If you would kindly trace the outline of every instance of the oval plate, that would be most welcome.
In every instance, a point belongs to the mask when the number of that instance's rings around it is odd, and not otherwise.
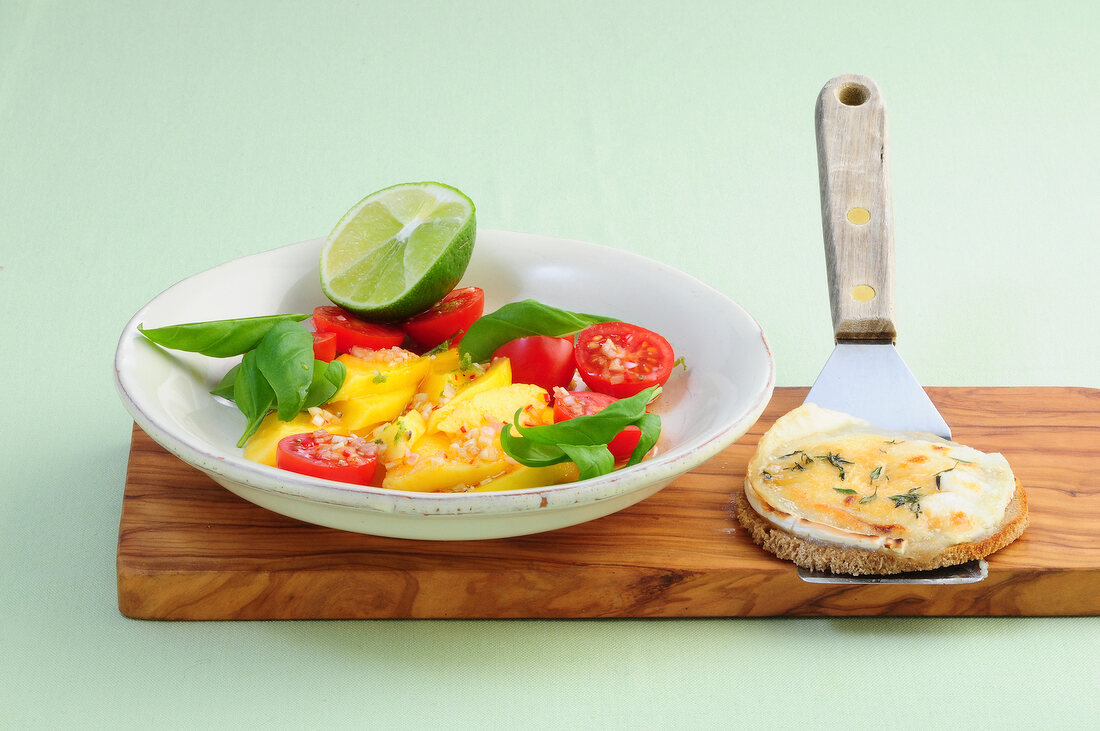
[[[512,301],[530,298],[569,310],[615,317],[659,332],[670,341],[687,368],[676,368],[654,410],[662,416],[663,430],[655,455],[641,464],[594,479],[528,490],[478,493],[411,493],[321,480],[250,462],[235,445],[246,424],[240,412],[208,395],[234,361],[162,349],[145,340],[136,327],[296,312],[305,314],[326,301],[319,288],[317,259],[324,239],[311,240],[231,261],[181,281],[140,309],[122,331],[115,357],[116,382],[122,401],[138,425],[163,447],[239,496],[269,510],[307,522],[367,534],[425,540],[489,539],[548,531],[603,517],[648,497],[740,438],[762,413],[774,390],[775,364],[759,323],[731,299],[684,273],[636,254],[589,243],[506,231],[479,230],[473,258],[460,286],[477,285],[486,291],[486,313]]]

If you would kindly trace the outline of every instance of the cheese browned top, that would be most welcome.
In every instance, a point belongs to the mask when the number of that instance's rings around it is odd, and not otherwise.
[[[757,513],[777,526],[802,537],[837,544],[885,551],[918,559],[936,554],[953,545],[981,540],[997,532],[1015,490],[1015,478],[1004,456],[994,453],[987,454],[931,434],[885,430],[847,414],[823,409],[813,404],[804,404],[777,420],[760,441],[746,476],[746,496]]]

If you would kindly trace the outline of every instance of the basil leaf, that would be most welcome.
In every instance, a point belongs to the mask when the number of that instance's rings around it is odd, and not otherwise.
[[[313,366],[312,381],[303,404],[303,409],[308,409],[315,406],[320,406],[327,402],[340,388],[346,378],[346,367],[341,361],[335,360],[329,362],[315,360]]]
[[[609,473],[614,470],[614,458],[606,446],[626,426],[637,425],[642,432],[639,442],[628,462],[628,466],[638,464],[659,439],[661,424],[660,417],[645,411],[647,404],[659,395],[661,387],[654,386],[631,397],[614,402],[596,414],[576,417],[555,424],[526,427],[519,424],[520,409],[515,412],[513,424],[505,425],[499,437],[505,453],[525,466],[535,467],[547,466],[568,460],[577,464],[581,480]]]
[[[209,392],[213,395],[221,397],[231,401],[234,401],[234,392],[236,375],[242,365],[237,364],[226,373],[216,387]]]
[[[540,335],[562,337],[579,331],[598,322],[613,321],[614,318],[571,312],[540,303],[532,299],[507,304],[496,311],[480,318],[474,322],[459,343],[460,354],[470,356],[474,362],[484,362],[490,359],[494,351],[504,344],[521,337]]]
[[[605,445],[561,445],[561,448],[578,467],[579,479],[588,479],[612,472],[614,468],[614,457]]]
[[[560,446],[544,444],[512,435],[512,425],[506,424],[502,430],[500,436],[502,447],[516,461],[528,467],[545,467],[569,460],[568,456]]]
[[[259,369],[257,363],[257,351],[253,350],[246,353],[240,365],[236,370],[234,384],[233,399],[248,421],[245,431],[237,444],[241,448],[256,431],[263,419],[275,404],[275,394],[270,385]]]
[[[336,359],[330,362],[315,360],[313,365],[312,380],[302,408],[304,410],[314,406],[321,406],[333,397],[342,385],[346,377],[346,366]],[[236,374],[242,365],[238,364],[229,370],[214,389],[210,391],[211,394],[232,401],[234,400],[234,389]]]
[[[542,444],[603,445],[608,443],[625,427],[636,423],[646,415],[645,408],[660,392],[660,386],[653,386],[631,397],[617,400],[596,414],[580,416],[553,424],[533,427],[523,427],[517,424],[517,430],[523,437]]]
[[[658,415],[646,413],[634,424],[642,430],[639,442],[628,461],[627,466],[631,466],[640,463],[644,457],[657,443],[661,430],[661,420]]]
[[[297,322],[309,318],[309,314],[286,314],[280,315],[188,323],[145,330],[142,322],[137,328],[147,339],[166,348],[195,352],[212,357],[228,357],[242,354],[254,348],[274,325],[287,321]]]
[[[311,333],[294,321],[281,321],[272,326],[256,347],[256,366],[273,389],[276,400],[279,420],[286,421],[293,419],[303,408],[307,394],[313,381],[313,368],[314,360]]]

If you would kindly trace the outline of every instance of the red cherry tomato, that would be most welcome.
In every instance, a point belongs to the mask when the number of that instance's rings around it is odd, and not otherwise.
[[[632,396],[649,387],[664,384],[670,375],[675,359],[673,349],[666,339],[656,333],[641,327],[621,322],[603,322],[590,326],[578,334],[575,349],[576,366],[588,388],[619,398]]]
[[[313,314],[313,320],[316,331],[320,333],[332,332],[336,337],[336,348],[338,353],[349,353],[352,347],[359,347],[371,349],[382,349],[399,346],[404,342],[405,332],[400,326],[391,324],[369,323],[338,307],[332,306],[316,307]]]
[[[555,424],[578,416],[595,414],[617,400],[606,394],[589,391],[581,391],[565,392],[559,391],[555,393],[553,410]],[[640,428],[632,425],[625,428],[615,436],[607,446],[617,461],[628,459],[636,448],[641,436]]]
[[[374,476],[378,459],[370,448],[371,444],[358,437],[341,437],[321,431],[292,435],[281,439],[277,447],[276,464],[278,468],[319,478],[364,485],[369,485]]]
[[[576,369],[573,358],[573,339],[547,336],[529,336],[513,340],[499,347],[493,354],[493,358],[508,357],[511,363],[512,382],[534,384],[551,392],[555,386],[568,387],[573,378]]]
[[[329,332],[321,333],[313,332],[313,349],[315,359],[327,362],[331,361],[336,357],[337,339],[335,333]]]
[[[428,310],[407,320],[403,326],[411,338],[424,348],[432,348],[450,339],[452,345],[457,344],[468,329],[484,312],[484,293],[482,289],[470,286],[453,290]]]

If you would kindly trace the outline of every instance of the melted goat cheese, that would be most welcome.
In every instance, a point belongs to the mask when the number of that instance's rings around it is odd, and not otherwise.
[[[1015,490],[1015,478],[1003,455],[989,454],[929,434],[882,429],[849,415],[805,403],[776,421],[760,441],[746,477],[746,495],[757,513],[779,527],[800,536],[830,543],[860,547],[916,557],[935,554],[952,545],[981,540],[997,531]]]

